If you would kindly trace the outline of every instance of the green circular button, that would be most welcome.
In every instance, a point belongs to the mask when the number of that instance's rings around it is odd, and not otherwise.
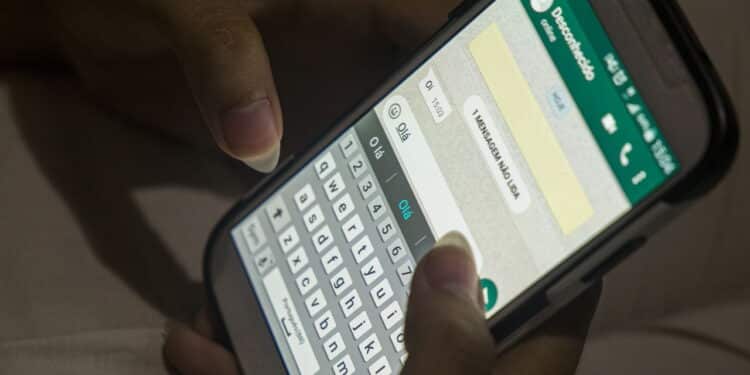
[[[495,307],[498,297],[498,291],[497,287],[494,282],[488,279],[480,279],[480,288],[481,286],[485,302],[485,310],[488,311]]]

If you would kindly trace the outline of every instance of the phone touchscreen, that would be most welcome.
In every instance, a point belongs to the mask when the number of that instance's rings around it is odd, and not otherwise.
[[[232,238],[287,370],[293,374],[348,373],[388,374],[399,371],[405,361],[404,324],[408,288],[417,263],[443,234],[456,230],[464,234],[471,245],[480,277],[487,316],[494,314],[667,181],[681,167],[589,2],[583,1],[543,0],[495,1],[278,190],[232,229]]]

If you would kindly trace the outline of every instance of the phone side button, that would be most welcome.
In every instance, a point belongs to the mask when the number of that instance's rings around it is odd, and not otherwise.
[[[647,243],[647,237],[639,237],[629,241],[613,254],[610,258],[606,259],[603,263],[587,273],[580,279],[585,283],[589,283],[601,279],[602,277],[613,269],[630,255]]]

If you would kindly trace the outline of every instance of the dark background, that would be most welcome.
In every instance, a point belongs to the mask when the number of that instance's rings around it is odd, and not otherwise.
[[[0,78],[0,374],[165,374],[160,356],[164,315],[178,315],[200,304],[203,296],[198,285],[202,248],[209,230],[229,206],[258,176],[244,173],[209,150],[199,151],[140,129],[126,126],[92,106],[72,83],[58,76],[5,71]],[[743,146],[731,175],[711,194],[652,239],[647,246],[608,276],[579,374],[750,374],[750,153]],[[750,43],[745,40],[750,33],[750,3],[742,0],[681,0],[734,98],[742,122],[750,115]],[[743,132],[743,142],[750,139],[750,132]]]

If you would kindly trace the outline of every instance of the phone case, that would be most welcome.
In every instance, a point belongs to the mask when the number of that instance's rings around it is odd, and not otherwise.
[[[681,183],[674,186],[666,193],[661,201],[653,203],[647,212],[637,220],[648,223],[653,232],[697,198],[708,193],[730,169],[738,147],[738,131],[736,115],[728,95],[707,55],[675,0],[650,0],[652,5],[660,16],[672,40],[678,48],[708,107],[712,128],[709,146],[704,159]],[[543,278],[535,287],[506,308],[509,312],[492,320],[491,330],[498,342],[498,352],[507,349],[589,288],[599,285],[602,276],[643,245],[649,233],[642,233],[642,226],[636,229],[627,229],[603,239],[608,251],[596,252],[568,260],[565,264]],[[266,178],[226,215],[213,232],[209,240],[204,260],[204,280],[210,282],[212,277],[209,265],[213,246],[223,227],[244,208],[244,202],[277,176],[282,174],[292,164],[290,159],[281,165],[277,173]],[[451,18],[456,18],[477,4],[477,0],[466,0],[451,13]],[[217,318],[219,341],[228,348],[232,349],[223,321]],[[216,311],[217,305],[216,297],[209,286],[207,290],[208,302]]]

